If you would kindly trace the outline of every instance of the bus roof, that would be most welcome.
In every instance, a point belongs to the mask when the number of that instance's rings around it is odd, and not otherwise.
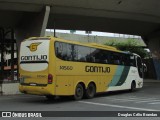
[[[64,39],[51,36],[46,36],[48,37],[31,37],[23,41],[30,40],[52,40],[64,42],[68,43],[81,45],[84,46],[92,47],[101,49],[105,49],[117,52],[122,52],[122,51],[117,49],[117,48],[105,45],[94,43],[82,43],[77,41],[69,40]]]
[[[92,46],[99,47],[107,49],[113,50],[117,51],[118,49],[114,47],[105,45],[94,43],[88,43],[92,45]]]
[[[82,43],[77,41],[67,40],[59,38],[55,38],[55,40],[59,41],[64,42],[75,44],[81,45],[84,46],[92,47],[101,49],[105,49],[114,51],[119,52],[123,52],[117,49],[117,48],[105,45],[94,43]]]

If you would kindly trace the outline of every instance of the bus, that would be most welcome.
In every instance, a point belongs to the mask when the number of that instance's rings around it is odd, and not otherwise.
[[[55,96],[73,96],[74,100],[79,100],[84,97],[89,98],[93,98],[95,95],[97,93],[109,91],[125,90],[129,90],[134,91],[135,89],[142,88],[143,84],[143,67],[141,57],[138,55],[133,53],[121,51],[113,47],[104,45],[100,45],[95,43],[90,43],[86,44],[78,42],[52,37],[32,37],[21,42],[20,51],[19,61],[20,83],[19,88],[20,92],[28,94],[41,95],[51,98]]]

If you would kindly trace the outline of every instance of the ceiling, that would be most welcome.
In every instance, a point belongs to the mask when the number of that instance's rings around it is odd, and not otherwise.
[[[81,30],[98,31],[109,32],[129,34],[135,35],[146,36],[158,31],[159,31],[160,27],[160,0],[11,0],[0,0],[0,27],[11,27],[15,28],[18,26],[23,25],[23,21],[28,18],[32,19],[32,16],[36,15],[37,13],[41,12],[46,5],[51,6],[51,10],[47,28],[65,29],[74,30]]]

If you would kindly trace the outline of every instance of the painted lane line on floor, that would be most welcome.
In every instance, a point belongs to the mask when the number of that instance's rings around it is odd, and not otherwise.
[[[108,99],[116,99],[129,100],[141,101],[152,100],[159,100],[159,98],[146,98],[142,97],[144,98],[134,97],[111,97],[113,98],[109,97],[111,98],[105,98]]]
[[[126,101],[131,102],[129,101],[137,102],[142,100],[138,99],[125,99],[113,98],[105,98],[108,100],[117,101],[121,101],[128,102]]]
[[[127,98],[129,99],[125,98],[127,99],[121,98],[105,98],[108,100],[116,101],[123,102],[134,101],[132,102],[138,103],[151,102],[160,102],[160,100],[156,99],[157,98],[146,99],[136,98],[138,99],[134,98]]]
[[[148,102],[149,105],[151,101],[152,102],[160,102],[160,100],[148,100],[144,101],[139,101],[134,103],[141,103]]]
[[[116,101],[125,102],[133,101],[134,102],[136,100],[132,100],[122,99],[118,99],[114,98],[116,99],[110,98],[106,100]]]
[[[143,101],[150,100],[160,100],[157,98],[141,98],[137,97],[135,98],[129,98],[127,99],[138,100],[142,101],[145,100]]]
[[[160,100],[158,100],[152,99],[154,100],[150,99],[152,100],[147,100],[135,99],[136,100],[130,99],[107,99],[109,100],[123,102],[128,102],[133,101],[135,103],[142,103],[149,102],[147,103],[154,102],[160,102]]]
[[[152,104],[152,105],[156,104],[160,104],[160,102],[151,102],[153,103],[149,103],[147,104]]]
[[[110,107],[121,108],[125,109],[123,108],[128,109],[138,110],[145,111],[160,111],[160,110],[153,109],[143,108],[131,107],[127,106],[123,106],[110,104],[97,103],[93,102],[80,101],[78,102],[92,105],[96,105]]]

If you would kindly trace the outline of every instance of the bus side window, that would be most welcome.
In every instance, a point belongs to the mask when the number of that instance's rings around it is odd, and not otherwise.
[[[102,63],[107,64],[109,63],[109,59],[108,61],[109,57],[108,58],[109,55],[107,50],[101,50],[102,55],[100,59],[101,59]]]
[[[68,52],[67,45],[69,44],[65,43],[61,43],[62,49],[62,59],[65,60],[67,59],[67,50]]]
[[[108,62],[108,53],[107,55],[108,51],[104,50],[101,50],[100,54],[101,52],[100,61],[101,59],[101,63],[103,63],[107,64]]]
[[[120,59],[121,65],[125,65],[125,61],[123,53],[121,56],[120,54]]]
[[[68,59],[66,60],[71,61],[72,61],[72,54],[71,56],[72,52],[72,48],[71,44],[68,44],[67,48],[68,46],[67,53],[67,57]]]
[[[56,42],[55,45],[56,50],[55,53],[57,57],[61,59],[62,58],[62,54],[60,49],[60,45],[59,42]]]
[[[87,62],[89,60],[90,48],[88,47],[78,45],[77,47],[78,49],[77,50],[78,56],[77,60],[81,62]]]
[[[113,53],[111,56],[111,61],[112,63],[110,64],[120,65],[120,61],[118,55],[118,53]]]
[[[94,63],[95,61],[95,57],[91,56],[90,59],[90,61]]]
[[[130,66],[135,66],[135,57],[132,55],[130,55]]]
[[[72,44],[71,46],[72,50],[71,54],[72,58],[72,61],[78,61],[78,45],[76,45]]]
[[[125,64],[126,66],[130,66],[130,62],[129,55],[125,55]]]
[[[59,58],[62,58],[61,53],[59,52],[56,52],[56,56]],[[58,51],[58,48],[56,48],[57,50]]]

